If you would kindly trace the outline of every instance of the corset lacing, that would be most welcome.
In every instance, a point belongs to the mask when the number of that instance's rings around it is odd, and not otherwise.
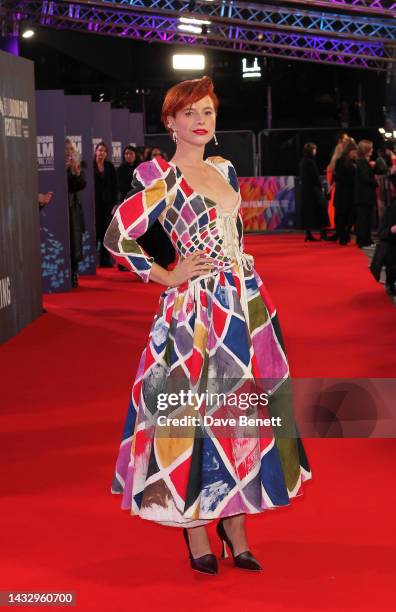
[[[252,272],[254,265],[254,260],[253,256],[245,253],[241,250],[236,222],[234,215],[235,210],[227,211],[221,211],[217,208],[216,224],[222,244],[224,254],[231,261],[220,268],[213,268],[211,272],[189,281],[189,284],[194,294],[194,299],[197,306],[197,319],[200,320],[200,287],[201,289],[200,281],[206,278],[214,277],[222,271],[227,271],[233,268],[237,264],[241,290],[241,305],[248,328],[249,326],[248,302],[243,268],[245,268]]]

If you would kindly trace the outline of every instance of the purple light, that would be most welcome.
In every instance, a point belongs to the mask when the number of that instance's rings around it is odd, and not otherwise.
[[[0,48],[9,53],[16,56],[19,56],[19,38],[16,36],[8,35],[4,37],[0,37]]]

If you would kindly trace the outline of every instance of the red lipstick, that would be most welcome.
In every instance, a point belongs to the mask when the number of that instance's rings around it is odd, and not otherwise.
[[[204,129],[197,129],[192,131],[195,132],[193,133],[200,135],[204,135],[208,133],[208,131]]]

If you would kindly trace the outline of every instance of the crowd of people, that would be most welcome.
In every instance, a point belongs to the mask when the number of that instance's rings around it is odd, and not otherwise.
[[[140,186],[133,183],[134,170],[142,162],[160,156],[166,159],[166,155],[159,147],[145,148],[139,149],[132,145],[126,146],[123,151],[123,160],[120,166],[116,169],[108,159],[108,150],[105,142],[100,142],[95,146],[94,164],[96,236],[99,254],[99,266],[104,267],[112,267],[113,263],[107,250],[103,245],[103,240],[105,232],[117,207],[128,195],[133,193],[135,189],[139,190]],[[158,219],[152,225],[146,233],[137,240],[147,253],[154,258],[159,265],[166,267],[173,262],[175,256],[173,247],[167,235],[164,231]],[[119,270],[126,270],[124,266],[119,266]]]
[[[304,144],[303,157],[299,165],[301,216],[301,225],[305,232],[306,242],[329,241],[345,246],[351,242],[351,234],[355,233],[356,245],[361,248],[377,246],[370,266],[374,276],[379,281],[383,265],[386,271],[386,289],[389,294],[396,296],[396,154],[390,145],[377,150],[376,160],[372,160],[374,144],[368,140],[357,142],[346,133],[341,132],[326,171],[326,182],[322,181],[320,170],[316,161],[317,145],[312,142]],[[113,261],[103,243],[104,235],[119,204],[142,187],[134,179],[134,171],[140,163],[158,157],[167,158],[165,153],[157,146],[151,148],[128,145],[124,148],[121,165],[117,168],[108,159],[108,146],[102,141],[96,145],[93,159],[96,238],[98,265],[102,267],[113,267]],[[72,287],[78,287],[78,264],[83,258],[83,235],[85,228],[83,208],[78,194],[87,186],[83,168],[87,165],[82,162],[77,148],[71,139],[65,139],[65,154],[68,194],[71,266]],[[138,239],[140,246],[164,268],[175,261],[175,250],[160,222],[156,220],[145,234]],[[38,196],[40,208],[50,203],[53,193],[49,192]],[[372,241],[372,228],[377,230],[377,245]],[[313,231],[319,232],[319,236],[315,238]],[[119,270],[127,270],[119,265]],[[335,218],[330,214],[333,209]]]
[[[389,294],[396,295],[395,285],[396,281],[396,155],[390,145],[378,150],[376,159],[372,160],[374,147],[370,140],[362,140],[358,143],[346,133],[342,132],[339,137],[327,169],[327,185],[323,185],[319,168],[316,162],[317,145],[311,142],[305,144],[303,157],[299,165],[301,213],[301,224],[305,232],[305,241],[329,240],[345,247],[350,241],[353,230],[356,237],[356,244],[359,248],[376,247],[372,271],[378,281],[382,265],[386,270],[386,289]],[[334,206],[334,233],[328,234],[332,224],[329,213]],[[374,243],[372,237],[372,229],[377,228],[378,244]],[[319,231],[319,238],[313,235],[314,230]]]
[[[133,185],[133,174],[135,169],[141,162],[160,156],[166,159],[166,155],[159,147],[145,148],[138,148],[132,145],[127,145],[123,151],[123,161],[117,169],[108,158],[108,148],[105,142],[101,141],[95,146],[93,162],[96,239],[98,263],[99,267],[113,267],[113,262],[107,250],[103,245],[103,239],[107,228],[118,205],[135,189],[139,189],[139,185]],[[65,139],[65,157],[68,193],[71,266],[72,288],[78,287],[78,264],[83,258],[83,234],[85,230],[85,223],[83,209],[78,193],[86,187],[86,180],[83,168],[86,164],[82,162],[77,148],[71,139]],[[167,267],[174,259],[174,248],[159,222],[156,221],[139,241],[141,245],[160,265]],[[41,208],[50,202],[53,193],[39,194],[38,200]],[[119,266],[120,271],[127,269]]]

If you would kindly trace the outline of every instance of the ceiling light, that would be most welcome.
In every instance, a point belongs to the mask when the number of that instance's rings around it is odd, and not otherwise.
[[[205,67],[205,56],[201,54],[174,54],[172,60],[173,64],[173,68],[177,70],[203,70]]]
[[[181,23],[196,25],[203,25],[201,24],[209,25],[212,23],[211,22],[207,20],[203,20],[194,18],[188,18],[180,17],[179,20],[180,24]]]
[[[179,30],[183,31],[197,34],[201,34],[202,32],[202,28],[197,26],[185,24],[180,24],[177,26]]]
[[[35,33],[33,29],[29,28],[26,28],[22,33],[22,37],[26,39],[32,38],[33,37]]]

